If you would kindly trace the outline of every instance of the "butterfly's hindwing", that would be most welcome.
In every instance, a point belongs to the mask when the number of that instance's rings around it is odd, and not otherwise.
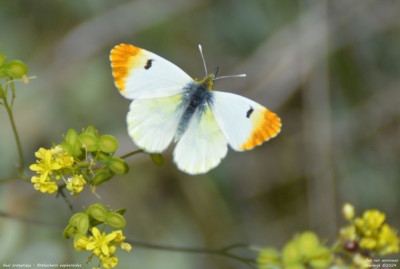
[[[261,105],[245,97],[231,93],[221,92],[214,92],[214,97],[211,105],[211,109],[219,125],[229,144],[234,150],[241,151],[251,149],[274,137],[280,132],[281,126],[281,120],[277,115]]]
[[[187,128],[177,143],[176,147],[173,154],[175,163],[177,164],[178,168],[190,174],[199,174],[204,173],[217,166],[226,155],[227,153],[227,142],[216,121],[213,114],[206,102],[203,109],[197,109],[191,119]]]
[[[182,106],[180,105],[182,101],[182,95],[176,95],[168,97],[145,99],[137,99],[132,101],[129,112],[127,115],[128,132],[131,137],[138,146],[148,152],[153,153],[159,153],[164,151],[171,142],[177,130],[179,122],[182,116],[183,110]]]

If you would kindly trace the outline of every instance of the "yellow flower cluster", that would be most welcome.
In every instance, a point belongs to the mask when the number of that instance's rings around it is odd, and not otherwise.
[[[305,232],[290,240],[284,247],[280,256],[279,252],[272,248],[268,248],[262,249],[259,253],[257,261],[258,265],[258,268],[262,269],[273,268],[298,269],[313,268],[319,269],[320,268],[326,268],[333,262],[333,257],[330,250],[326,247],[322,246],[317,235],[311,231]]]
[[[66,169],[71,169],[74,163],[74,158],[66,151],[60,146],[56,146],[55,148],[49,149],[40,148],[35,154],[38,159],[35,164],[31,164],[29,168],[37,173],[37,175],[32,177],[30,181],[34,184],[34,188],[44,193],[53,193],[58,190],[58,185],[57,187],[56,181],[60,179],[62,174],[61,172]]]
[[[73,177],[68,178],[67,182],[66,187],[72,194],[76,194],[81,192],[83,189],[85,183],[86,185],[86,182],[82,175],[73,175]]]
[[[102,233],[94,226],[91,231],[92,231],[92,236],[88,237],[82,236],[74,242],[74,246],[77,251],[87,250],[93,252],[93,254],[99,258],[103,267],[106,268],[112,268],[118,265],[118,258],[114,255],[118,246],[122,249],[128,252],[132,249],[131,245],[123,241],[127,238],[123,235],[121,230],[114,231],[108,234]]]
[[[400,240],[395,230],[389,225],[385,223],[386,215],[380,211],[374,209],[365,211],[361,217],[354,218],[354,212],[351,217],[346,216],[345,211],[349,212],[350,205],[346,203],[347,210],[343,210],[346,219],[350,220],[351,225],[342,228],[340,233],[343,240],[347,240],[351,242],[357,242],[358,246],[363,249],[369,250],[382,256],[399,252],[399,248]]]

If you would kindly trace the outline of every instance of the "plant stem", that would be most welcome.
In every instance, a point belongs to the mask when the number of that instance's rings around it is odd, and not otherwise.
[[[233,259],[244,263],[251,268],[258,268],[255,266],[256,262],[254,259],[246,258],[230,253],[229,251],[235,248],[243,248],[248,246],[244,244],[236,244],[223,247],[216,249],[199,248],[179,247],[164,245],[154,244],[146,242],[134,240],[125,240],[129,243],[138,247],[141,247],[162,250],[166,251],[183,252],[190,253],[207,254],[218,255]]]
[[[23,156],[22,149],[18,132],[16,127],[15,122],[11,108],[9,106],[7,101],[5,97],[4,100],[4,102],[6,109],[8,113],[12,128],[14,135],[16,141],[19,158],[19,165],[18,170],[19,174],[23,175],[24,165],[24,161]]]
[[[144,151],[140,149],[135,151],[134,151],[121,156],[118,158],[124,159],[130,156],[140,153],[144,152]]]
[[[19,158],[19,162],[18,173],[23,177],[21,178],[26,178],[23,176],[24,164],[24,160],[19,136],[15,123],[14,117],[12,112],[12,108],[9,104],[7,98],[6,91],[3,90],[2,86],[0,90],[1,90],[3,94],[4,107],[6,108],[10,121],[11,125],[14,135],[16,141]],[[15,96],[13,92],[13,100]]]

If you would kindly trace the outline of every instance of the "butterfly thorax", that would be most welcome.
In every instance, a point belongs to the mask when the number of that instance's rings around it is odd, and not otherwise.
[[[215,75],[214,74],[210,74],[205,77],[205,78],[200,81],[195,80],[196,84],[204,85],[207,89],[211,91],[215,77]]]
[[[179,139],[184,133],[188,127],[191,121],[194,116],[201,117],[203,113],[206,109],[208,104],[212,103],[212,94],[211,90],[213,83],[214,75],[210,74],[200,81],[195,81],[191,82],[184,88],[185,92],[182,96],[182,101],[180,107],[178,108],[183,110],[182,116],[180,120],[178,125],[178,129],[175,137],[175,141],[179,140]]]

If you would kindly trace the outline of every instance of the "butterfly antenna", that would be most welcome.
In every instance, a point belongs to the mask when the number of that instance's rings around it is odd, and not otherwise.
[[[202,46],[199,44],[198,46],[202,60],[205,72],[206,77],[208,74],[208,73],[205,60],[202,50]]]
[[[236,75],[232,75],[222,76],[214,78],[214,80],[216,80],[224,78],[233,78],[246,77],[246,74],[234,74]]]
[[[214,75],[216,78],[219,70],[219,66],[217,66],[214,73]]]

